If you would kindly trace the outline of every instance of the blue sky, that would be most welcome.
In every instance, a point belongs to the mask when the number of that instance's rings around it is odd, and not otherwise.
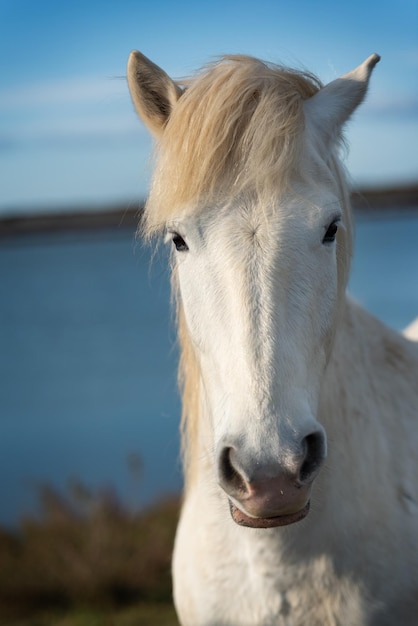
[[[253,0],[197,2],[160,0],[152,3],[139,0],[100,1],[0,0],[0,214],[110,205],[116,202],[131,206],[146,195],[149,172],[150,138],[134,114],[124,78],[127,57],[131,49],[138,48],[175,77],[187,75],[218,54],[243,53],[311,70],[326,82],[353,68],[372,52],[378,52],[383,58],[373,74],[370,97],[347,128],[350,150],[347,163],[355,183],[381,185],[418,180],[418,4],[416,0],[331,2],[327,0]]]

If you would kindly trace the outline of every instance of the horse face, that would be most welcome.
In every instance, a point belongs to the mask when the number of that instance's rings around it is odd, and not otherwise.
[[[169,230],[175,249],[181,304],[200,367],[204,400],[209,420],[218,481],[229,497],[234,520],[242,524],[262,527],[290,523],[303,517],[308,511],[311,486],[326,455],[326,438],[317,416],[321,380],[330,350],[338,304],[337,232],[344,227],[338,201],[328,193],[313,208],[300,200],[286,198],[276,206],[262,208],[249,201],[223,209],[214,209],[171,224]],[[300,188],[297,198],[308,197]]]
[[[192,199],[206,187],[195,185],[193,194],[188,190],[199,171],[203,145],[190,156],[188,138],[207,138],[211,128],[201,118],[190,128],[197,102],[162,70],[140,53],[132,52],[128,64],[128,80],[133,101],[144,123],[160,141],[161,156],[154,186],[154,201],[147,205],[148,230],[164,221],[176,248],[180,304],[200,368],[202,413],[199,424],[202,442],[214,457],[218,481],[228,496],[234,521],[244,525],[266,527],[287,524],[303,518],[308,513],[311,485],[326,455],[326,438],[317,416],[321,382],[331,348],[338,305],[345,288],[349,233],[339,198],[343,197],[334,151],[345,122],[364,98],[372,70],[380,58],[374,53],[357,68],[298,101],[304,114],[300,126],[304,141],[301,153],[298,184],[288,186],[294,193],[268,205],[245,196],[247,187],[239,187],[241,200],[218,203],[223,191],[216,186],[217,205],[198,211],[188,210],[183,218],[159,213],[157,206],[170,204],[162,190],[174,188]],[[246,110],[246,115],[234,115],[229,145],[224,160],[215,158],[209,161],[218,181],[220,164],[226,163],[236,140],[237,120],[252,118]],[[168,137],[175,147],[171,177],[167,177]],[[250,83],[252,113],[261,92]],[[179,187],[178,160],[183,160],[186,183]],[[224,136],[224,118],[218,120],[219,142]],[[198,93],[201,102],[207,97],[207,82]],[[275,107],[264,136],[268,135],[277,112]],[[245,181],[254,168],[246,168],[241,179]],[[242,134],[242,149],[251,135]],[[270,158],[264,162],[277,167],[276,159]],[[347,227],[348,236],[336,236]],[[230,198],[230,189],[224,189],[225,198]],[[180,118],[187,122],[177,127],[176,123]],[[182,204],[181,196],[176,198],[176,207]],[[228,96],[233,99],[236,89],[231,89]]]

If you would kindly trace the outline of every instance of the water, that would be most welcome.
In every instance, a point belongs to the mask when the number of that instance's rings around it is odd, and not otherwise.
[[[138,507],[165,493],[181,489],[181,475],[178,454],[178,419],[180,407],[176,389],[176,352],[170,302],[167,260],[163,255],[154,256],[135,241],[132,231],[120,230],[116,232],[67,234],[31,235],[0,241],[0,524],[12,524],[26,511],[36,510],[37,487],[48,482],[63,490],[72,479],[80,478],[92,487],[113,485],[128,506]],[[418,216],[416,212],[407,216],[358,219],[354,263],[349,290],[370,310],[392,326],[401,329],[418,314]],[[143,468],[139,476],[129,471],[129,460],[141,457]]]
[[[90,486],[115,485],[130,505],[137,505],[164,491],[178,490],[181,484],[178,457],[178,424],[179,404],[176,392],[176,358],[170,310],[169,284],[166,259],[153,258],[139,247],[130,231],[101,234],[28,236],[0,243],[0,283],[1,287],[0,356],[0,521],[9,521],[25,510],[34,508],[37,486],[49,481],[63,489],[70,478],[80,477]],[[144,467],[139,487],[128,471],[127,456],[139,453]]]

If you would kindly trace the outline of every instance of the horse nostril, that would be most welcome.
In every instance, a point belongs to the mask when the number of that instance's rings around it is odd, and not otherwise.
[[[325,436],[321,431],[317,431],[308,435],[304,438],[302,443],[304,451],[304,458],[299,471],[299,482],[303,484],[312,481],[318,472],[325,458],[326,452]]]
[[[226,491],[232,494],[232,492],[237,493],[247,492],[245,478],[240,474],[239,470],[234,463],[233,457],[234,455],[234,449],[231,447],[225,447],[221,452],[219,459],[219,483]]]

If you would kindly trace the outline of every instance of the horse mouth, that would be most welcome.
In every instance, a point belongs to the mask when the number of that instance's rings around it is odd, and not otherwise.
[[[308,515],[310,508],[310,501],[306,504],[304,508],[295,513],[263,518],[251,517],[246,514],[237,507],[230,501],[229,502],[231,516],[236,523],[241,526],[260,529],[265,529],[289,525],[300,521]]]

